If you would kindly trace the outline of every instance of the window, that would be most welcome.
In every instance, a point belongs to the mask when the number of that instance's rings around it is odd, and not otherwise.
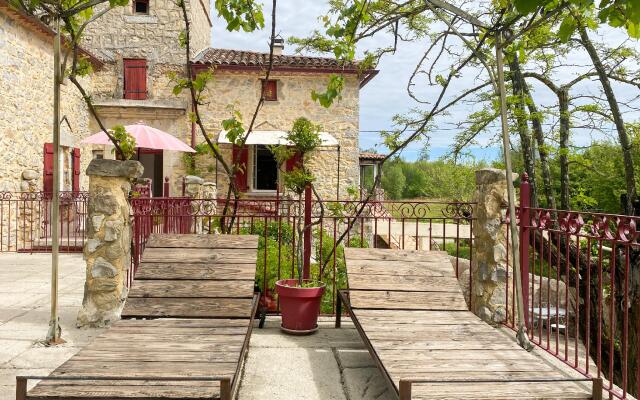
[[[123,59],[124,71],[124,90],[123,94],[125,99],[144,100],[147,98],[147,64],[145,59]]]
[[[93,150],[92,153],[93,159],[104,159],[104,151],[102,150]]]
[[[277,81],[275,80],[262,80],[263,94],[265,101],[277,101]]]
[[[133,0],[133,10],[134,14],[149,14],[149,0]]]
[[[277,163],[271,151],[265,145],[256,145],[254,149],[253,166],[253,190],[266,190],[273,191],[277,190],[278,168]]]

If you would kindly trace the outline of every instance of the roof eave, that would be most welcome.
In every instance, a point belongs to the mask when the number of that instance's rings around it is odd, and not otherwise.
[[[361,75],[360,88],[364,87],[367,83],[377,75],[379,71],[374,69],[370,70],[361,71],[357,68],[327,68],[291,66],[273,66],[272,72],[290,72],[313,73],[323,74],[330,73],[335,73]],[[255,72],[266,71],[266,66],[242,65],[236,64],[232,65],[198,61],[191,64],[195,69],[200,70],[213,67],[218,70],[231,71],[238,71]]]

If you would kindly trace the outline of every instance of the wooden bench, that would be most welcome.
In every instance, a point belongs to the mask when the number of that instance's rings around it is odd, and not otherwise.
[[[562,369],[523,349],[503,333],[485,323],[469,311],[449,257],[446,252],[401,250],[363,249],[346,248],[345,252],[349,289],[339,291],[336,327],[341,325],[342,304],[346,308],[368,350],[391,388],[401,400],[422,399],[602,399],[602,380],[586,378],[568,367]]]
[[[258,239],[253,236],[189,235],[152,235],[149,239],[122,313],[122,320],[116,322],[105,332],[46,377],[17,377],[17,400],[107,399],[111,400],[130,399],[232,399],[237,389],[242,364],[247,351],[258,301],[254,286]],[[42,380],[27,393],[27,382],[32,379]]]

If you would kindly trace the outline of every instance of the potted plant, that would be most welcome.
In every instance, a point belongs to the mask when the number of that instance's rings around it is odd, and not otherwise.
[[[303,265],[303,240],[298,240],[295,250],[295,264],[298,277],[294,279],[283,279],[276,282],[276,290],[280,304],[282,319],[281,329],[287,333],[298,334],[306,334],[315,332],[318,328],[317,321],[320,310],[321,299],[325,289],[325,283],[304,276]],[[321,144],[320,127],[305,118],[298,118],[294,123],[292,129],[287,134],[288,145],[272,146],[271,150],[280,166],[287,160],[294,158],[297,162],[290,171],[283,173],[285,188],[297,196],[299,210],[303,210],[303,196],[306,190],[310,190],[319,200],[318,194],[313,186],[315,178],[305,163],[310,154]],[[303,218],[298,218],[295,228],[299,238],[303,237],[305,231],[309,230],[321,220],[305,225]]]

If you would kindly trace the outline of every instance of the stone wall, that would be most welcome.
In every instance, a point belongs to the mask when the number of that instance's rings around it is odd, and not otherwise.
[[[128,198],[132,180],[141,176],[143,171],[141,164],[137,161],[93,160],[86,171],[90,179],[87,225],[87,241],[84,248],[84,254],[86,261],[86,278],[83,303],[77,318],[77,326],[82,327],[97,327],[108,326],[119,318],[127,293],[125,284],[130,264],[131,236],[130,208]]]
[[[26,189],[21,176],[25,170],[35,171],[38,178],[30,181],[41,191],[42,187],[43,159],[43,145],[52,142],[53,64],[52,38],[42,34],[37,34],[24,27],[22,23],[0,12],[0,87],[5,88],[0,99],[0,191],[18,191]],[[71,129],[63,122],[62,133],[76,147],[81,147],[81,170],[85,169],[91,158],[91,150],[79,145],[80,140],[90,133],[88,112],[84,102],[73,85],[68,83],[62,87],[61,116],[67,116]],[[81,188],[86,190],[88,181],[85,176],[81,176]],[[91,90],[91,81],[86,81],[82,83]]]
[[[83,46],[104,61],[116,61],[122,58],[145,58],[151,63],[182,63],[185,56],[184,52],[179,43],[179,34],[185,29],[181,9],[176,5],[174,0],[149,0],[149,15],[134,14],[131,4],[121,7],[116,7],[88,26],[84,34]],[[189,14],[191,18],[194,41],[192,56],[204,47],[208,46],[211,26],[205,16],[202,4],[206,5],[208,1],[192,0],[186,0]]]
[[[471,298],[474,312],[485,321],[491,323],[501,323],[505,321],[509,312],[506,306],[506,287],[512,287],[511,278],[513,274],[507,274],[507,268],[511,269],[510,259],[507,263],[507,226],[502,224],[506,211],[505,207],[508,203],[506,174],[504,170],[488,168],[476,171],[476,191],[473,199],[478,203],[474,215],[477,219],[473,224],[474,246],[473,262],[471,268],[473,286],[471,293]],[[513,180],[517,179],[516,173]]]
[[[278,101],[265,102],[258,116],[255,130],[289,130],[297,117],[305,117],[322,126],[322,130],[334,136],[340,142],[340,181],[338,182],[337,148],[323,148],[315,153],[308,164],[317,176],[316,187],[323,198],[329,200],[336,199],[336,189],[339,183],[341,198],[345,198],[347,187],[358,185],[359,169],[359,152],[358,143],[359,121],[359,79],[348,74],[341,100],[337,100],[330,108],[324,108],[311,99],[311,90],[323,91],[329,78],[328,74],[304,74],[274,73],[270,78],[278,80]],[[222,121],[230,117],[229,105],[241,112],[248,125],[260,95],[262,73],[238,73],[218,70],[214,75],[214,79],[209,86],[208,104],[200,108],[208,131],[217,137],[222,127]],[[197,157],[198,174],[209,180],[215,181],[215,165],[209,155]],[[217,181],[219,193],[226,193],[228,183],[220,167]],[[231,159],[232,150],[230,145],[221,145],[221,149],[227,159]],[[199,130],[197,140],[202,141]]]

